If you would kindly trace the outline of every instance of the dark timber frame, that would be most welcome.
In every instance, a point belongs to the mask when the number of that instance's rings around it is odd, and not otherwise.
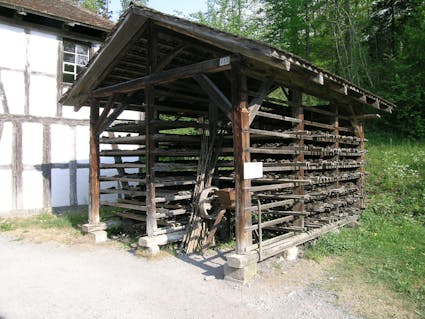
[[[162,244],[182,239],[190,214],[193,191],[200,183],[235,189],[236,205],[234,210],[236,253],[252,261],[261,260],[357,219],[364,204],[365,144],[363,120],[380,117],[371,110],[391,111],[394,105],[285,51],[133,5],[122,18],[98,55],[61,101],[78,109],[91,101],[91,203],[89,215],[90,223],[99,223],[99,206],[104,205],[120,208],[117,215],[140,222],[149,239],[167,234]],[[255,179],[245,179],[244,170],[248,162],[263,162],[264,177]],[[145,121],[116,120],[123,110],[145,113]],[[99,194],[118,194],[116,202],[100,201]],[[99,150],[99,145],[133,145],[132,149],[121,147]],[[199,165],[207,154],[208,159],[215,158],[206,169]],[[116,169],[116,176],[98,174],[99,170]],[[117,182],[117,187],[101,188],[102,182]],[[98,161],[104,157],[113,157],[116,163]],[[270,93],[280,91],[283,98],[270,97]],[[104,130],[109,136],[100,136]],[[239,267],[234,260],[232,267]]]

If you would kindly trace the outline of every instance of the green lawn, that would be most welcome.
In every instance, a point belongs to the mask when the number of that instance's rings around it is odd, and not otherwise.
[[[368,178],[368,207],[363,213],[360,226],[353,229],[344,229],[338,234],[329,234],[322,237],[314,247],[307,252],[307,256],[316,259],[329,255],[342,256],[341,266],[357,268],[361,268],[366,280],[373,282],[375,281],[403,294],[410,300],[417,304],[421,315],[425,317],[425,162],[425,143],[393,143],[389,141],[378,144],[372,140],[368,146],[368,165],[367,170],[370,174]]]

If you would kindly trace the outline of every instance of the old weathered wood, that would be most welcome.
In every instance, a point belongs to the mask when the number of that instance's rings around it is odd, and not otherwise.
[[[100,192],[99,169],[99,136],[97,133],[97,128],[99,116],[99,104],[97,100],[93,100],[90,110],[90,175],[89,184],[90,188],[89,211],[89,224],[98,224],[100,221]]]
[[[359,149],[361,153],[360,161],[363,162],[366,160],[365,154],[364,131],[363,124],[361,123],[356,123],[355,121],[356,129],[356,133],[357,135],[361,140],[362,141],[359,146]],[[359,167],[358,171],[361,176],[358,182],[360,189],[361,201],[360,201],[362,209],[363,208],[365,208],[365,203],[364,199],[365,195],[365,166],[363,165]]]
[[[183,51],[187,48],[186,44],[182,44],[184,45],[181,45],[170,53],[170,54],[165,57],[158,63],[157,64],[154,69],[154,72],[159,72],[161,71],[168,65]]]
[[[302,93],[297,90],[290,90],[288,103],[292,109],[294,118],[298,118],[301,122],[294,124],[294,130],[299,131],[304,131],[304,110],[302,104]],[[299,211],[304,211],[305,209],[304,199],[300,197],[295,203],[292,210]],[[300,216],[294,220],[293,224],[300,227],[304,227],[304,216]],[[304,195],[304,184],[300,184],[295,188],[294,193],[297,195]],[[304,180],[305,175],[304,172],[304,167],[301,166],[296,175],[298,179]],[[304,151],[294,157],[295,162],[304,162],[305,158],[304,156]],[[297,147],[304,148],[304,140],[302,135],[296,142]]]
[[[87,72],[85,72],[81,77],[81,81],[77,81],[74,86],[74,89],[77,94],[72,100],[73,103],[67,103],[71,105],[75,105],[77,112],[88,98],[88,95],[82,94],[80,93],[88,87],[91,90],[97,86],[113,68],[119,61],[121,56],[125,55],[131,48],[133,43],[139,39],[140,35],[144,33],[147,25],[145,23],[148,19],[130,14],[125,16],[125,20],[121,23],[108,42],[108,43],[98,56],[88,66]],[[64,104],[65,97],[63,97],[60,102]],[[85,84],[81,85],[83,78]]]
[[[329,73],[315,67],[311,64],[305,61],[299,60],[295,57],[283,51],[279,51],[275,49],[260,43],[218,32],[214,30],[194,25],[187,21],[170,17],[144,10],[139,8],[138,11],[140,15],[153,19],[157,25],[197,39],[201,41],[229,51],[241,54],[249,58],[272,67],[278,70],[288,78],[297,83],[297,86],[305,88],[306,93],[321,96],[332,95],[341,99],[347,96],[340,92],[339,89],[345,85],[352,89],[353,85]],[[323,77],[323,83],[327,82],[324,86],[321,81],[314,80],[318,77]],[[356,88],[357,91],[370,95],[372,94]],[[368,101],[358,101],[358,103],[366,104]],[[392,105],[385,101],[383,104]],[[373,106],[373,104],[367,104]]]
[[[273,77],[267,81],[263,82],[263,83],[257,95],[251,102],[248,109],[249,113],[249,124],[251,125],[255,118],[261,106],[261,105],[267,96],[270,92],[274,82],[275,77]]]
[[[152,122],[156,117],[156,113],[154,109],[155,99],[155,88],[151,85],[147,85],[144,90],[146,107],[145,112],[145,121],[146,147],[147,151],[146,156],[146,186],[147,196],[146,200],[147,206],[147,212],[146,231],[148,236],[153,236],[157,228],[157,221],[155,217],[157,210],[155,199],[156,195],[155,180],[155,173],[154,169],[155,163],[155,156],[153,153],[155,149],[155,142],[153,139],[155,132],[155,128],[152,124]],[[151,26],[150,25],[148,39],[148,51],[147,68],[151,74],[157,65],[158,56],[158,34],[156,29]]]
[[[214,83],[204,74],[194,76],[194,78],[202,88],[209,96],[211,100],[217,107],[221,109],[229,120],[232,120],[232,104],[228,99]]]
[[[116,132],[116,137],[103,138],[99,141],[115,148],[102,151],[100,156],[121,158],[115,163],[103,163],[100,168],[117,170],[116,176],[100,176],[99,180],[107,189],[102,190],[102,194],[116,194],[122,197],[114,203],[104,203],[137,212],[137,217],[150,237],[185,229],[191,252],[199,248],[199,239],[206,237],[204,221],[196,216],[197,195],[202,187],[210,184],[235,189],[236,204],[234,213],[236,248],[238,254],[260,254],[260,260],[285,249],[287,243],[297,243],[301,239],[295,233],[302,233],[302,240],[309,238],[310,231],[327,229],[325,225],[359,213],[359,204],[363,196],[365,152],[360,121],[376,116],[365,113],[365,106],[382,107],[379,100],[345,81],[293,56],[257,43],[234,37],[188,23],[182,33],[179,20],[165,18],[170,25],[166,26],[161,15],[155,17],[144,24],[145,31],[102,81],[94,93],[106,109],[115,95],[113,106],[101,116],[99,131]],[[251,161],[263,163],[263,177],[248,181],[243,175],[244,164]],[[146,120],[116,120],[123,110],[146,113]],[[310,98],[302,102],[302,92],[324,100],[323,105],[313,105]],[[281,99],[266,96],[278,84],[285,96]],[[261,210],[261,222],[253,226],[252,215]],[[258,229],[261,239],[252,246],[253,235]],[[251,202],[251,197],[256,201],[261,200],[260,208]],[[200,36],[200,29],[208,35],[207,39]],[[243,50],[244,57],[232,55]],[[111,187],[109,182],[117,182],[117,187]],[[208,238],[213,236],[215,224]],[[252,52],[256,48],[262,52]]]
[[[244,164],[250,161],[250,154],[248,149],[250,145],[250,136],[248,131],[249,125],[249,113],[247,109],[246,81],[246,77],[241,71],[241,64],[238,62],[232,64],[232,92],[233,114],[233,139],[234,149],[235,171],[236,207],[236,251],[241,254],[245,252],[252,242],[252,231],[245,231],[245,228],[252,226],[252,219],[251,212],[246,211],[246,207],[251,206],[251,195],[248,190],[251,184],[250,180],[244,178],[243,174]]]
[[[93,96],[97,98],[110,96],[119,93],[127,93],[146,88],[149,85],[156,85],[192,77],[199,74],[217,72],[228,70],[230,69],[230,63],[234,58],[229,56],[225,57],[201,62],[186,66],[159,72],[140,78],[121,83],[98,89],[93,92]]]
[[[105,121],[106,121],[109,114],[114,105],[115,100],[115,96],[113,95],[111,95],[108,100],[108,101],[101,114],[98,120],[98,122],[96,126],[96,132],[99,136],[102,130],[104,126],[105,128]]]
[[[291,200],[285,200],[281,201],[277,201],[269,203],[264,203],[261,205],[262,209],[268,209],[273,208],[280,207],[292,204],[295,201]],[[246,207],[246,211],[249,212],[253,212],[257,211],[258,207],[257,209],[258,206],[249,206],[251,207]]]
[[[120,105],[120,106],[113,110],[113,112],[104,120],[102,124],[99,124],[99,126],[97,130],[99,135],[113,123],[122,113],[128,106],[129,105],[125,102]]]
[[[333,132],[334,135],[339,136],[340,133],[339,128],[339,108],[336,104],[333,108],[334,108],[335,116],[332,124],[335,128]],[[338,152],[333,158],[333,160],[337,163],[339,163],[340,158]],[[339,143],[339,139],[336,139],[335,143],[333,145],[334,148],[339,149],[340,145]],[[337,165],[335,169],[334,173],[336,177],[339,177],[339,165]],[[339,178],[335,181],[335,189],[339,189],[340,185]],[[338,205],[336,208],[337,214],[339,214],[340,210]],[[337,193],[336,196],[337,201],[339,201],[339,193]]]
[[[209,231],[208,235],[203,245],[202,251],[204,254],[213,241],[215,234],[218,229],[218,227],[220,224],[226,212],[226,210],[225,209],[221,209],[217,215],[217,217],[216,217],[213,225]]]
[[[251,231],[260,228],[266,228],[275,225],[291,221],[294,219],[294,216],[290,215],[288,216],[282,217],[267,221],[263,221],[261,224],[261,227],[259,224],[255,224],[249,227],[246,227],[245,230],[247,231]]]

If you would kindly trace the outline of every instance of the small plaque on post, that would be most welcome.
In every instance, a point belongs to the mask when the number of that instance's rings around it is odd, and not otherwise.
[[[223,66],[231,64],[230,63],[230,56],[228,56],[220,58],[219,65],[219,66]]]
[[[244,179],[251,179],[262,178],[263,176],[263,163],[261,162],[248,162],[244,163]]]

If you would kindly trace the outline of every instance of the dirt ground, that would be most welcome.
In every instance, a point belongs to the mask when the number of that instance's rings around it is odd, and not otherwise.
[[[355,306],[362,305],[355,297],[349,299],[350,290],[339,289],[339,293],[328,284],[337,281],[328,270],[332,262],[319,263],[302,259],[289,263],[281,258],[274,258],[261,264],[258,274],[250,284],[243,285],[223,280],[224,255],[220,253],[207,257],[182,257],[165,254],[153,259],[139,257],[111,243],[97,246],[88,244],[67,245],[56,242],[40,243],[29,242],[17,237],[0,235],[0,319],[29,318],[243,318],[341,318],[352,319],[365,318]],[[409,314],[401,313],[389,308],[379,312],[387,318],[410,318]],[[349,300],[340,302],[340,295]],[[383,301],[391,306],[393,300]]]

